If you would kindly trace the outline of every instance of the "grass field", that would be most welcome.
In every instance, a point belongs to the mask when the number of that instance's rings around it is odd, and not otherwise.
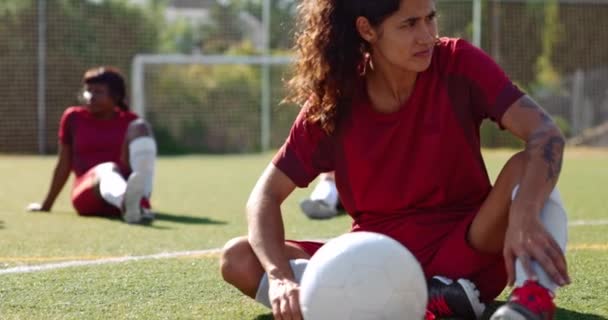
[[[246,226],[243,207],[250,190],[273,154],[252,155],[163,157],[159,160],[153,205],[158,214],[158,220],[150,227],[130,226],[115,220],[99,218],[80,218],[74,213],[68,198],[69,188],[64,189],[51,214],[24,212],[23,208],[31,201],[41,201],[47,190],[55,157],[16,156],[0,155],[0,319],[271,319],[270,313],[221,281],[218,271],[217,253],[199,254],[163,259],[152,259],[63,268],[36,272],[1,274],[2,270],[23,266],[45,265],[67,261],[88,261],[119,257],[216,248],[235,236],[245,234]],[[574,284],[559,291],[557,301],[560,308],[557,319],[608,319],[608,189],[608,151],[568,149],[559,186],[572,221],[584,220],[596,224],[572,225],[567,256]],[[326,238],[342,233],[349,228],[349,219],[345,216],[326,221],[310,221],[298,212],[297,202],[308,194],[308,190],[297,190],[287,201],[283,207],[287,236],[291,238]],[[487,151],[485,155],[490,172],[494,177],[511,151]]]

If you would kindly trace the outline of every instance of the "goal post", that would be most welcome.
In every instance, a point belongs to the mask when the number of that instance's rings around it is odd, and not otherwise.
[[[272,88],[270,83],[271,79],[268,75],[272,66],[289,66],[295,59],[290,56],[241,56],[219,55],[207,55],[159,54],[137,54],[133,60],[131,70],[131,86],[132,106],[135,113],[146,119],[148,115],[146,96],[146,71],[149,66],[155,65],[176,66],[183,65],[206,66],[253,66],[260,69],[259,89],[260,101],[259,109],[260,143],[260,150],[265,151],[271,147],[271,124],[272,102],[271,95]],[[230,91],[224,94],[231,95]]]

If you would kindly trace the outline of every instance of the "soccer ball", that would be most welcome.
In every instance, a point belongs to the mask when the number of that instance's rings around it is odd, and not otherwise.
[[[390,237],[373,232],[351,232],[329,241],[314,254],[304,272],[300,286],[300,302],[302,314],[305,320],[344,319],[352,320],[359,319],[406,319],[419,320],[424,318],[427,302],[427,292],[426,281],[420,264],[406,248]]]

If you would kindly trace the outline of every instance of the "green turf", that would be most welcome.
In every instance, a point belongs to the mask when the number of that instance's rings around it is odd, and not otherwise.
[[[78,218],[69,204],[69,188],[65,189],[51,214],[26,214],[23,209],[29,201],[41,201],[47,188],[55,159],[50,157],[0,156],[0,204],[0,269],[10,267],[79,259],[86,259],[212,248],[220,247],[227,239],[247,232],[243,207],[252,186],[272,155],[256,155],[163,157],[159,160],[153,205],[160,215],[152,227],[129,226],[118,221],[99,218]],[[0,319],[268,319],[268,312],[240,295],[220,280],[216,257],[190,257],[71,268],[27,274],[0,275]],[[571,227],[570,234],[569,266],[575,283],[560,291],[557,301],[560,307],[557,319],[600,319],[608,317],[608,277],[605,270],[608,265],[608,225]],[[608,152],[574,150],[568,153],[559,185],[571,219],[607,219],[608,198],[605,191],[608,183]],[[336,235],[348,229],[350,220],[344,216],[328,221],[310,221],[297,211],[297,202],[307,194],[308,190],[297,190],[283,206],[288,238],[324,238]],[[488,167],[493,177],[507,159],[510,151],[486,152]]]

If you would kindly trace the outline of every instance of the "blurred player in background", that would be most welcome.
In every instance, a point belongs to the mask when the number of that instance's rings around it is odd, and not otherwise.
[[[150,125],[129,110],[124,77],[117,69],[110,67],[96,67],[85,72],[83,79],[83,97],[86,102],[84,106],[73,106],[65,110],[61,118],[59,132],[58,160],[47,195],[42,203],[33,203],[28,206],[28,211],[51,211],[52,206],[67,180],[72,170],[76,175],[71,194],[72,204],[80,216],[97,216],[120,217],[127,223],[152,223],[154,216],[150,209],[150,198],[152,190],[157,148]]]
[[[564,253],[567,235],[567,218],[556,185],[561,168],[564,144],[561,132],[546,112],[513,84],[497,64],[481,50],[460,39],[438,37],[435,0],[304,0],[299,7],[299,30],[296,41],[298,61],[289,85],[292,100],[303,106],[286,141],[258,180],[247,203],[248,237],[235,238],[226,244],[220,262],[223,278],[245,294],[270,307],[276,319],[300,319],[298,279],[304,268],[291,262],[311,257],[324,243],[305,241],[286,241],[280,205],[295,187],[305,187],[323,172],[333,172],[342,204],[353,220],[351,231],[370,231],[388,235],[407,247],[421,263],[428,281],[429,295],[427,318],[476,319],[484,312],[483,302],[491,301],[500,294],[508,283],[516,286],[508,302],[494,313],[491,319],[552,319],[555,311],[553,300],[555,288],[570,283]],[[480,150],[480,125],[484,119],[490,119],[526,143],[526,149],[509,158],[492,186]]]

